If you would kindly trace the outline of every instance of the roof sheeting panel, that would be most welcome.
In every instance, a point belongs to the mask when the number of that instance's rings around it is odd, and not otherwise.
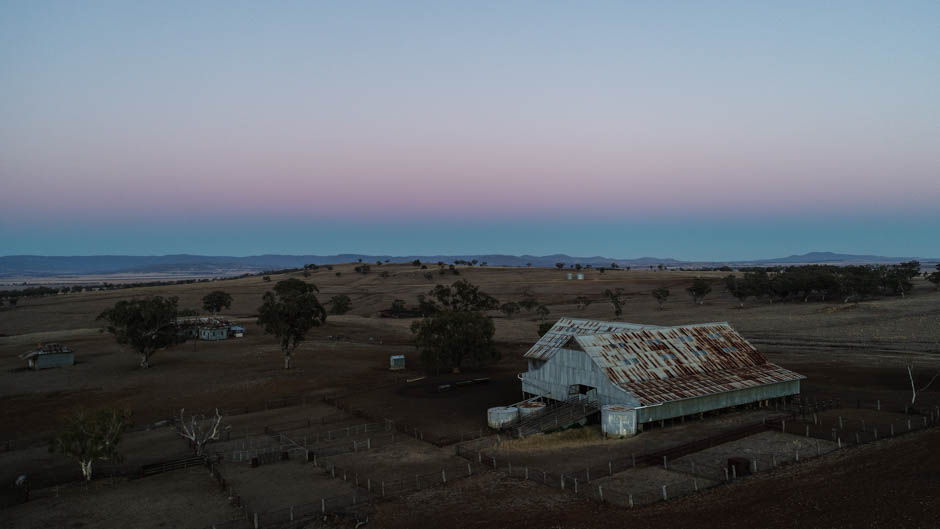
[[[711,373],[707,373],[674,379],[663,379],[634,383],[617,383],[637,398],[643,407],[678,400],[705,396],[783,382],[799,380],[807,378],[803,376],[771,363]],[[610,369],[606,371],[611,380],[618,380],[619,374]]]
[[[604,321],[562,318],[525,353],[524,358],[543,360],[551,358],[557,350],[562,348],[573,336],[592,335],[621,331],[660,328],[656,326],[623,322],[608,322]]]
[[[805,378],[771,363],[725,322],[675,327],[639,330],[590,336],[576,336],[575,339],[613,383],[636,396],[644,405],[648,405]]]
[[[666,379],[762,364],[768,361],[757,350],[726,323],[719,323],[654,329],[648,329],[590,336],[578,336],[574,338],[601,368],[615,368],[624,373],[629,383],[657,379]]]

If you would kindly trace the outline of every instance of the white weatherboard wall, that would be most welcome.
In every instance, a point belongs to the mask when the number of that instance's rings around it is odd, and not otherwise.
[[[596,388],[598,403],[602,405],[609,404],[623,404],[633,407],[639,406],[639,401],[622,389],[611,382],[607,376],[585,352],[568,349],[558,349],[553,356],[538,368],[525,373],[522,380],[522,391],[534,395],[542,395],[550,393],[550,398],[557,400],[567,400],[569,386],[578,384]]]

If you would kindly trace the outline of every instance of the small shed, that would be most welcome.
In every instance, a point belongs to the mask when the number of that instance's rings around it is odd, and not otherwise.
[[[391,355],[390,358],[390,370],[405,370],[405,355]]]
[[[29,368],[34,370],[74,365],[74,351],[68,347],[57,343],[42,345],[37,349],[20,355],[20,358],[27,360]]]
[[[241,326],[237,325],[231,325],[229,328],[229,336],[236,338],[240,338],[244,337],[245,333],[245,328]]]

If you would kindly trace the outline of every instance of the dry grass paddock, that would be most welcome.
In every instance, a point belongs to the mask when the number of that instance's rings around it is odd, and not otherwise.
[[[665,325],[727,320],[773,361],[808,376],[803,392],[842,400],[845,409],[857,398],[896,404],[911,399],[905,365],[912,361],[919,377],[936,364],[940,331],[936,324],[940,295],[918,279],[913,295],[846,305],[838,303],[773,303],[748,301],[743,308],[718,286],[703,306],[693,305],[683,291],[695,276],[722,277],[721,273],[585,270],[585,281],[565,280],[563,270],[460,267],[460,275],[422,276],[425,271],[407,264],[373,266],[371,275],[356,274],[351,263],[312,273],[324,301],[334,294],[350,295],[354,309],[313,330],[295,358],[295,369],[284,371],[276,342],[254,324],[253,315],[263,293],[287,275],[273,275],[271,283],[255,277],[220,282],[70,294],[26,301],[0,313],[0,443],[16,448],[0,455],[0,477],[34,471],[38,483],[72,464],[45,451],[41,445],[64,416],[79,407],[123,406],[133,409],[138,426],[170,417],[182,409],[206,411],[222,408],[232,433],[261,436],[279,430],[294,439],[341,427],[389,419],[421,433],[427,441],[446,443],[485,429],[485,408],[517,401],[520,396],[516,374],[527,369],[522,355],[537,338],[538,317],[526,312],[509,319],[493,312],[500,362],[456,375],[432,375],[415,383],[404,380],[421,377],[408,320],[377,317],[396,298],[412,304],[435,285],[465,278],[505,302],[530,293],[549,306],[552,318],[563,316],[610,320],[613,310],[601,299],[604,288],[624,288],[627,299],[622,320]],[[94,316],[120,299],[152,294],[178,296],[182,307],[199,307],[201,297],[215,288],[231,292],[235,302],[226,315],[247,326],[248,336],[234,341],[188,343],[156,354],[151,369],[137,370],[136,358],[100,331]],[[563,510],[599,515],[606,508],[530,482],[500,478],[497,472],[410,494],[404,499],[375,506],[376,515],[387,516],[373,526],[391,526],[420,518],[423,525],[435,520],[433,498],[453,507],[454,495],[481,501],[474,509],[482,520],[495,516],[509,526],[537,526],[535,513]],[[604,464],[610,457],[655,450],[714,434],[761,416],[754,409],[650,429],[632,439],[604,440],[595,427],[503,443],[494,453],[519,465],[547,466],[561,473]],[[254,468],[223,462],[222,473],[263,507],[280,508],[324,494],[342,494],[349,485],[319,476],[313,466],[293,459]],[[439,448],[413,437],[366,451],[332,456],[338,466],[380,478],[418,473],[460,462],[449,447]],[[174,473],[132,482],[115,481],[113,497],[128,501],[124,491],[147,486],[147,494],[164,495],[160,502],[114,513],[112,526],[147,526],[146,508],[155,521],[164,511],[187,505],[188,495],[202,502],[199,490],[172,487]],[[178,457],[188,449],[169,429],[127,434],[128,464]],[[78,351],[74,367],[31,372],[17,356],[41,341],[63,341]],[[17,520],[17,527],[57,525],[51,514],[26,504],[5,510],[0,518]],[[227,501],[204,471],[206,518],[226,519]],[[839,417],[900,429],[906,419],[832,411],[820,415],[827,425]],[[439,394],[434,387],[480,376],[491,379],[489,385]],[[58,508],[96,527],[109,527],[77,499],[74,506]],[[388,371],[388,356],[404,353],[409,368],[403,372]],[[662,285],[673,291],[663,311],[649,292]],[[593,303],[579,311],[573,299],[587,295]],[[920,395],[924,402],[937,401],[937,387]],[[310,485],[291,490],[277,488],[293,481]],[[337,396],[345,410],[320,401]],[[166,518],[168,525],[186,526],[190,521]],[[178,474],[188,480],[200,477],[196,470]]]

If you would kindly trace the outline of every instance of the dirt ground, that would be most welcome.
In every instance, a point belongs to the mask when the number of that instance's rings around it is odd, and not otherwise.
[[[376,511],[370,523],[383,528],[450,527],[562,528],[575,529],[642,527],[670,529],[833,528],[872,528],[923,529],[935,527],[940,516],[940,445],[940,430],[933,429],[826,456],[702,491],[697,494],[634,509],[582,499],[569,493],[494,473],[441,488],[429,489],[418,495],[375,505]]]
[[[416,474],[425,474],[439,472],[443,467],[448,469],[466,466],[467,460],[456,456],[452,448],[439,448],[407,437],[393,444],[384,445],[379,448],[358,453],[349,453],[329,458],[330,463],[371,478],[375,481],[391,481],[407,479]]]
[[[613,310],[601,299],[604,288],[622,288],[628,293],[622,320],[666,325],[727,320],[771,360],[809,377],[803,384],[804,396],[841,400],[842,409],[820,413],[818,429],[828,429],[841,413],[848,432],[860,429],[907,429],[903,406],[912,397],[906,367],[911,362],[919,385],[940,366],[940,295],[919,279],[911,296],[858,303],[774,303],[748,301],[743,308],[718,287],[702,307],[692,304],[683,291],[695,276],[722,277],[721,273],[586,270],[584,281],[568,281],[555,269],[461,268],[461,274],[423,278],[424,271],[407,264],[374,266],[371,275],[356,274],[349,263],[311,274],[324,301],[334,294],[350,295],[354,309],[347,315],[329,317],[325,325],[313,330],[295,357],[295,369],[284,370],[277,343],[254,324],[253,312],[280,275],[265,283],[260,277],[186,285],[71,294],[25,301],[0,313],[0,446],[16,448],[0,454],[0,480],[25,471],[43,484],[76,474],[75,464],[47,452],[43,445],[62,418],[76,408],[130,407],[139,427],[191,410],[223,409],[231,436],[284,430],[291,438],[386,419],[420,431],[428,441],[446,444],[485,428],[485,408],[519,400],[518,373],[527,369],[522,355],[537,338],[538,317],[527,312],[510,319],[493,312],[501,360],[485,368],[422,378],[408,320],[377,317],[396,298],[412,304],[435,285],[465,278],[505,302],[532,294],[551,309],[549,320],[561,316],[611,320]],[[825,471],[831,479],[852,481],[826,488],[824,476],[789,468],[741,481],[800,507],[798,514],[778,512],[767,527],[868,526],[918,527],[938,507],[920,491],[936,491],[937,459],[924,446],[940,439],[926,431],[799,465],[818,469],[834,459],[842,466]],[[604,527],[609,513],[657,527],[668,519],[676,528],[703,521],[689,506],[708,496],[723,507],[704,523],[766,520],[764,511],[737,502],[762,503],[740,484],[722,486],[689,499],[627,512],[498,475],[478,476],[377,506],[373,527],[472,526],[478,522],[510,527]],[[156,353],[150,369],[137,369],[137,358],[100,330],[95,316],[121,299],[150,294],[179,296],[181,307],[199,308],[202,296],[215,288],[231,292],[235,302],[226,315],[247,326],[245,339],[191,343]],[[751,416],[724,415],[647,431],[632,439],[563,450],[505,451],[514,463],[576,469],[588,462],[596,467],[613,454],[642,452],[722,431]],[[235,482],[274,509],[289,506],[271,498],[300,502],[344,487],[318,476],[310,466],[293,461],[232,470]],[[377,446],[371,451],[336,457],[336,464],[388,477],[460,462],[450,450],[412,440]],[[188,448],[167,429],[127,433],[125,467],[182,456]],[[32,372],[17,355],[49,340],[65,343],[77,350],[76,366]],[[56,526],[46,513],[19,506],[3,511],[19,521],[18,526]],[[74,518],[92,526],[108,526],[76,500]],[[489,382],[438,393],[437,385],[488,377]],[[851,408],[860,399],[870,405],[878,398],[892,415]],[[650,292],[663,285],[674,294],[660,311]],[[408,370],[388,371],[388,356],[405,354]],[[872,496],[875,490],[887,495],[896,490],[909,495],[893,505]],[[918,396],[923,404],[940,402],[940,383]],[[880,475],[878,485],[862,491],[866,471]],[[823,512],[822,525],[808,524],[806,509]],[[276,488],[296,480],[308,483],[300,492]],[[319,401],[325,395],[338,398],[345,411]],[[139,483],[164,483],[160,477],[126,482],[129,489]],[[573,301],[579,295],[594,301],[581,311]],[[172,493],[152,509],[171,509]],[[646,513],[668,508],[654,524]],[[901,468],[894,473],[886,454],[893,454]],[[204,475],[207,491],[218,491],[213,479]],[[917,454],[924,464],[907,463],[908,454]]]
[[[662,428],[651,428],[636,436],[622,439],[604,439],[599,435],[600,425],[590,425],[586,427],[597,431],[597,441],[585,443],[575,447],[567,445],[556,449],[550,441],[541,446],[526,446],[524,450],[517,449],[513,442],[508,442],[495,449],[484,449],[485,456],[495,456],[499,460],[511,461],[515,466],[528,466],[558,472],[577,472],[589,468],[607,467],[608,461],[654,452],[684,444],[691,440],[704,438],[727,432],[742,426],[761,422],[763,418],[775,415],[772,410],[742,410],[735,412],[728,412],[708,417],[704,420],[689,420]]]
[[[264,465],[253,468],[248,464],[225,463],[221,465],[220,471],[237,494],[249,502],[251,509],[258,512],[263,512],[289,507],[319,503],[321,499],[353,493],[354,484],[339,477],[334,479],[321,469],[301,461],[292,460]]]
[[[4,509],[0,515],[0,527],[12,529],[81,528],[105,529],[118,527],[155,528],[173,527],[202,529],[220,521],[231,519],[235,512],[227,497],[208,477],[204,467],[194,467],[140,479],[101,479],[93,481],[88,487],[78,482],[58,488],[58,497],[53,490],[34,491],[29,502],[10,509]]]

